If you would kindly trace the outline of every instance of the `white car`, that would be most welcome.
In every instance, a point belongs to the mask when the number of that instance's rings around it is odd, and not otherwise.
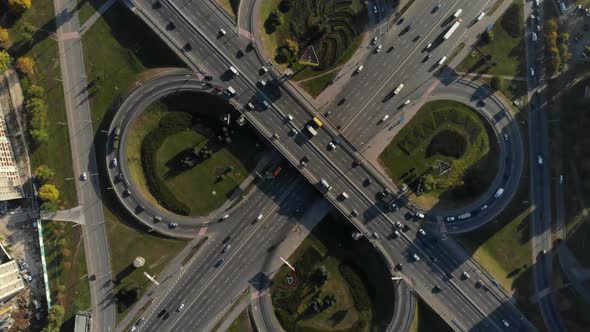
[[[375,50],[375,53],[380,53],[382,49],[382,45],[380,43]]]
[[[531,67],[530,70],[530,76],[533,77],[535,76],[534,68]]]
[[[454,216],[450,216],[446,218],[447,222],[451,222],[455,221],[455,217]]]
[[[376,36],[374,37],[373,38],[371,42],[372,45],[375,45],[377,43],[378,37]]]
[[[328,146],[329,148],[329,150],[333,150],[336,149],[336,145],[332,142],[329,142]]]
[[[260,72],[266,73],[270,70],[265,66],[262,66],[260,70],[262,71]]]
[[[384,122],[388,120],[389,116],[390,115],[385,115],[381,120],[381,122]]]
[[[81,178],[83,181],[87,180],[87,173],[85,172],[83,172],[81,176]]]
[[[559,177],[559,183],[562,184],[563,184],[564,178],[563,174],[562,173]]]
[[[465,279],[469,279],[470,277],[470,275],[466,272],[464,271],[462,274],[462,275]]]
[[[375,6],[374,4],[373,9],[374,14],[377,14],[378,13],[378,9],[376,5]]]
[[[231,245],[230,244],[226,245],[223,249],[223,252],[226,253],[231,247]]]
[[[502,320],[503,325],[506,327],[510,327],[510,325],[506,320]]]
[[[426,232],[421,228],[420,227],[419,232],[422,236],[426,236]]]
[[[420,260],[419,256],[415,253],[413,253],[412,257],[413,257],[415,261],[419,261]]]
[[[488,205],[484,205],[480,207],[480,210],[483,211],[487,209],[488,207]]]
[[[259,214],[257,218],[256,217],[256,221],[261,221],[263,218],[263,214]]]
[[[226,31],[223,29],[221,29],[220,28],[219,33],[221,36],[225,36],[226,35]]]
[[[425,217],[425,215],[424,214],[420,212],[416,212],[415,215],[416,218],[420,219],[424,219]]]
[[[531,36],[532,40],[532,41],[536,42],[538,39],[537,35],[534,31]]]
[[[361,65],[356,69],[356,73],[359,73],[363,70],[364,66],[362,65]]]
[[[541,155],[538,155],[537,161],[538,159],[538,164],[541,165],[543,164],[543,159]]]
[[[287,118],[288,121],[293,121],[294,118],[293,117],[291,114],[287,114],[286,118]]]
[[[404,105],[408,105],[410,102],[409,98],[408,101],[407,99],[404,103]]]
[[[396,227],[398,227],[400,229],[404,228],[403,227],[403,226],[399,221],[395,223]]]
[[[182,303],[178,306],[177,311],[179,312],[183,310],[185,306],[184,303]]]
[[[396,237],[400,237],[401,235],[399,231],[397,230],[395,230],[394,233]]]

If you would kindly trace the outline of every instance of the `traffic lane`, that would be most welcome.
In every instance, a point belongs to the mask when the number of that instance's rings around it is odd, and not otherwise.
[[[277,215],[279,216],[268,216],[274,220],[266,223],[259,230],[255,231],[257,235],[250,240],[246,240],[243,247],[237,246],[226,253],[226,263],[217,268],[217,274],[211,277],[215,281],[204,288],[204,292],[199,295],[195,296],[200,301],[198,304],[196,299],[185,305],[187,309],[185,313],[192,308],[196,308],[201,309],[206,308],[210,309],[216,304],[222,307],[227,304],[222,301],[215,300],[221,298],[235,297],[236,293],[244,289],[250,279],[261,269],[263,262],[260,258],[268,255],[268,246],[262,244],[272,245],[278,240],[283,239],[290,230],[296,225],[295,221],[287,216]],[[194,315],[182,314],[167,328],[174,331],[174,327],[178,325],[191,326],[205,326],[200,323],[204,315]],[[301,189],[309,188],[307,183],[302,181],[298,184]],[[234,285],[242,281],[242,286],[232,288],[231,285]],[[221,308],[217,307],[213,312],[218,312]],[[211,293],[216,293],[223,294],[223,297]],[[228,296],[228,290],[234,293]],[[295,190],[300,193],[301,190]],[[230,253],[234,253],[233,257]]]
[[[419,26],[398,39],[395,50],[389,54],[385,51],[381,57],[390,61],[378,62],[376,66],[372,62],[378,57],[368,57],[365,70],[359,74],[360,78],[364,75],[373,79],[377,86],[381,87],[376,93],[362,95],[351,101],[350,112],[346,114],[337,113],[339,123],[351,123],[354,119],[356,114],[363,113],[358,111],[359,108],[364,109],[369,101],[374,100],[370,104],[371,109],[379,108],[377,117],[382,116],[382,109],[391,105],[379,105],[389,103],[382,103],[376,99],[382,98],[387,89],[393,89],[400,83],[407,84],[407,79],[416,75],[416,69],[423,67],[422,60],[426,54],[422,52],[427,44],[431,43],[434,37],[445,31],[438,28],[432,29],[427,26]],[[442,9],[435,13],[433,20],[437,25],[447,20],[454,11],[462,6],[458,1],[450,6],[445,5],[446,11]],[[341,101],[341,96],[345,97],[350,93],[358,89],[355,84],[353,79],[334,101]],[[449,50],[449,42],[442,44],[433,50],[433,55],[444,54]],[[478,7],[471,4],[463,10],[466,14]],[[415,42],[411,40],[418,34],[426,34],[426,36]],[[410,20],[406,20],[402,26],[406,27]],[[398,83],[390,85],[394,77]],[[428,13],[422,13],[422,16],[433,16]],[[400,64],[396,59],[404,59]],[[397,36],[397,32],[389,34]],[[336,110],[338,107],[330,107]],[[367,73],[363,74],[366,69]],[[407,65],[405,64],[411,60]]]
[[[250,244],[259,245],[260,241],[256,240],[266,233],[257,231],[265,228],[268,223],[272,224],[283,219],[290,219],[284,216],[273,214],[280,212],[279,203],[271,200],[261,200],[258,204],[262,204],[259,209],[244,209],[244,218],[239,228],[229,235],[233,238],[228,242],[233,247],[225,254],[221,253],[226,245],[221,239],[216,239],[212,237],[211,248],[198,264],[195,261],[190,268],[190,276],[185,278],[182,283],[177,284],[174,291],[167,295],[165,300],[157,307],[158,312],[162,308],[166,308],[172,310],[176,309],[180,303],[185,303],[187,312],[191,310],[191,305],[187,303],[183,302],[182,298],[187,294],[191,294],[193,298],[193,302],[200,298],[200,294],[208,290],[212,281],[217,280],[215,276],[219,275],[222,269],[213,266],[223,257],[227,262],[220,267],[227,267],[233,264],[240,264],[244,261],[240,254],[244,247],[244,253],[248,252],[251,248]],[[294,202],[298,202],[297,198],[297,193],[300,189],[294,191],[293,188],[307,186],[303,181],[295,180],[291,182],[291,189],[285,192],[281,201],[284,201],[289,196]],[[260,212],[267,215],[259,222],[252,227],[252,222]],[[164,323],[163,320],[153,323],[157,326]]]

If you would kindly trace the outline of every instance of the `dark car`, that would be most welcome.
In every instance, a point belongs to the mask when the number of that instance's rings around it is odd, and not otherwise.
[[[204,80],[209,81],[210,81],[214,78],[213,77],[212,75],[206,75],[205,77],[204,75]]]
[[[401,271],[403,269],[402,264],[399,263],[395,265],[395,270],[397,271]]]
[[[163,309],[158,313],[157,318],[161,318],[163,316],[167,313],[167,310],[165,309]]]
[[[166,26],[166,29],[169,30],[174,30],[175,28],[175,24],[173,22],[169,22]]]
[[[224,244],[228,243],[231,239],[231,236],[227,236],[222,242]]]
[[[166,312],[162,319],[165,320],[167,320],[169,318],[170,314],[169,312]]]
[[[221,266],[225,261],[224,258],[222,258],[218,260],[214,265],[215,268],[216,266],[216,268]]]

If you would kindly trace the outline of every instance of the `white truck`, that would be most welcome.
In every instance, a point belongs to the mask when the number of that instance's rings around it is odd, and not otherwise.
[[[460,19],[459,21],[458,19],[445,34],[444,33],[443,40],[448,40],[451,36],[457,29],[461,23]]]
[[[325,191],[330,191],[332,188],[329,184],[325,179],[322,179],[321,178],[320,183],[322,187]]]
[[[394,90],[393,94],[396,95],[403,89],[404,85],[405,84],[401,84]]]
[[[306,129],[312,137],[317,135],[317,131],[310,125],[308,125],[307,124]]]

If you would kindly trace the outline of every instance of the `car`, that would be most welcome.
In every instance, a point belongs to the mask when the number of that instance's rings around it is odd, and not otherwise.
[[[232,245],[228,244],[223,248],[223,253],[225,253],[230,250],[231,246]]]
[[[415,212],[414,217],[418,219],[424,219],[425,217],[425,215],[423,213],[419,212]]]
[[[163,309],[157,314],[157,318],[161,318],[163,316],[167,313],[167,309]]]
[[[290,131],[290,133],[292,136],[296,136],[299,132],[298,133],[298,129],[294,128],[293,127]]]
[[[329,150],[333,150],[336,149],[336,145],[332,142],[329,142],[328,144],[328,148]]]
[[[429,257],[431,261],[435,263],[438,262],[437,258],[433,256],[431,256]]]
[[[378,39],[378,37],[376,36],[372,38],[371,43],[373,45],[375,45],[377,43]]]
[[[537,35],[534,31],[531,35],[532,41],[537,41],[538,39]]]
[[[359,214],[357,210],[355,209],[354,208],[351,212],[351,216],[353,217],[357,217]]]
[[[403,229],[403,226],[399,221],[395,223],[396,227],[400,228],[398,229]]]
[[[419,230],[419,234],[423,235],[421,236],[426,236],[426,232],[421,228]]]
[[[178,224],[174,222],[170,222],[169,224],[169,228],[177,228],[178,226]]]
[[[286,116],[286,120],[290,122],[293,121],[294,117],[290,114],[287,114]]]
[[[420,257],[415,253],[413,253],[412,256],[415,261],[419,261],[420,259]]]
[[[531,67],[530,70],[530,76],[533,77],[535,76],[534,68]]]
[[[478,288],[483,286],[483,284],[481,280],[477,280],[475,284],[475,288],[476,287]]]
[[[482,211],[486,210],[488,207],[488,206],[489,205],[485,204],[481,206],[480,209]]]
[[[378,233],[377,232],[373,232],[372,235],[374,239],[380,239],[380,237]]]
[[[382,45],[380,44],[376,47],[375,52],[376,53],[380,53],[382,49]]]
[[[263,218],[263,214],[259,214],[256,219],[256,221],[261,221]]]
[[[118,162],[117,158],[113,158],[111,161],[111,166],[113,167],[117,167],[118,163]]]
[[[280,138],[279,134],[275,132],[275,134],[274,132],[272,138],[275,139],[279,139]]]
[[[223,215],[220,219],[222,221],[226,220],[231,216],[228,214]]]
[[[539,165],[542,165],[543,163],[543,159],[541,155],[538,155],[537,160]]]
[[[403,268],[402,264],[399,263],[394,266],[394,267],[396,271],[401,271]]]
[[[249,101],[246,105],[250,110],[254,110],[255,106],[250,102]]]
[[[218,260],[214,265],[215,268],[216,266],[216,268],[221,266],[225,261],[224,258],[222,258]]]
[[[391,203],[390,208],[391,211],[398,211],[400,209],[398,205],[395,203]]]
[[[384,115],[382,119],[379,121],[382,123],[388,120],[390,116],[387,114],[385,115]]]
[[[547,251],[544,249],[540,251],[540,254],[545,255],[546,255]]]
[[[170,314],[169,312],[166,312],[162,318],[163,320],[167,320],[169,318]]]
[[[421,34],[418,34],[415,38],[414,36],[413,42],[414,42],[420,39],[421,38]]]
[[[263,79],[261,79],[257,81],[257,84],[261,87],[265,87],[267,84],[267,82]]]
[[[563,174],[562,173],[559,177],[559,183],[562,184],[563,184],[564,178]]]
[[[231,236],[227,236],[222,242],[224,244],[228,243],[231,239]]]
[[[219,31],[219,35],[221,36],[225,36],[226,35],[226,31],[224,29],[220,29]]]
[[[508,321],[504,320],[502,320],[503,325],[506,327],[510,327],[510,325]]]
[[[446,218],[447,222],[451,222],[455,221],[455,217],[454,216],[450,216]]]
[[[262,66],[259,71],[260,74],[264,74],[268,72],[269,70],[266,66]]]
[[[205,81],[211,81],[213,78],[213,76],[211,75],[205,75],[204,78]]]
[[[441,291],[441,289],[438,285],[434,285],[433,290],[433,291],[437,293]]]
[[[303,168],[304,167],[306,166],[310,159],[306,156],[305,155],[302,159],[301,157],[300,164]]]
[[[376,5],[375,6],[374,4],[373,9],[374,14],[377,14],[378,13],[378,9]]]
[[[364,181],[364,184],[367,186],[371,184],[372,184],[372,180],[370,178],[366,178]]]
[[[433,13],[437,11],[441,8],[442,5],[441,4],[437,4],[433,9],[432,11]]]
[[[505,141],[508,141],[508,137],[509,138],[507,134],[503,134],[503,137]]]
[[[388,53],[392,52],[395,48],[395,45],[393,45],[389,47],[386,52]]]
[[[183,310],[185,306],[184,303],[182,303],[177,307],[176,311],[179,312]]]
[[[486,106],[486,101],[484,100],[480,100],[477,102],[477,106],[480,107]]]
[[[394,233],[395,237],[400,237],[401,235],[399,231],[397,230],[395,230]]]
[[[470,277],[470,275],[465,271],[463,272],[462,272],[461,276],[465,279],[469,279]]]
[[[162,217],[157,215],[155,216],[154,217],[154,222],[160,222],[162,221]]]
[[[85,172],[84,171],[81,175],[81,177],[82,181],[88,180],[87,179],[87,173]]]

